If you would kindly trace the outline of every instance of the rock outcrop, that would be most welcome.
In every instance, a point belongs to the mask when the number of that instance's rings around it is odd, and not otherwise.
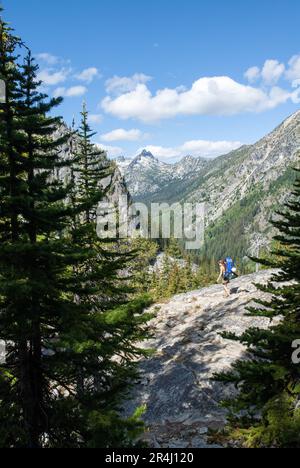
[[[99,185],[105,189],[110,186],[110,188],[107,194],[107,201],[118,205],[120,197],[125,196],[130,197],[126,183],[117,165],[113,161],[109,160],[105,151],[99,149],[99,168],[109,168],[109,176],[99,181]],[[63,144],[60,149],[60,153],[61,159],[68,161],[74,157],[74,155],[78,149],[80,141],[80,137],[76,134],[72,134],[66,143]],[[55,172],[54,176],[63,181],[68,181],[70,178],[70,169],[64,167],[59,169]],[[56,131],[53,138],[61,138],[72,131],[63,123]]]
[[[130,415],[136,407],[143,405],[147,408],[143,419],[149,429],[146,438],[151,447],[186,448],[212,447],[207,443],[207,435],[210,429],[216,430],[224,427],[226,423],[226,411],[219,406],[220,401],[235,392],[234,388],[215,381],[212,378],[215,373],[229,369],[235,360],[247,358],[246,350],[241,344],[223,339],[220,334],[226,331],[235,332],[238,336],[250,327],[268,328],[271,320],[261,317],[248,317],[246,309],[256,298],[266,296],[253,285],[265,283],[270,279],[272,271],[264,271],[237,279],[231,282],[232,295],[228,298],[224,298],[223,287],[218,285],[174,297],[167,303],[156,305],[150,309],[156,315],[150,324],[154,337],[148,342],[144,343],[143,347],[155,349],[155,354],[151,359],[140,361],[141,381],[133,388],[132,399],[125,404],[125,412]]]
[[[148,271],[151,273],[162,273],[164,269],[165,263],[166,262],[168,262],[171,268],[175,264],[178,268],[182,269],[187,267],[187,261],[183,259],[174,258],[168,255],[167,256],[164,252],[160,252],[157,256],[155,261],[153,265],[150,266]],[[200,269],[198,265],[194,263],[193,262],[190,266],[193,273],[198,273],[196,272]]]

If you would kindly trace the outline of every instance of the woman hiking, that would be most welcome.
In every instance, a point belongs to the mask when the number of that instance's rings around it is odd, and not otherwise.
[[[228,287],[229,284],[232,277],[233,276],[238,276],[236,273],[236,268],[234,267],[234,263],[232,259],[229,257],[225,260],[220,260],[219,263],[220,270],[220,274],[217,281],[218,283],[222,278],[222,282],[224,287],[225,294],[225,297],[229,297],[231,293],[229,288]]]
[[[222,281],[225,293],[225,297],[229,297],[230,295],[230,291],[228,287],[230,280],[229,275],[226,274],[226,262],[225,260],[221,260],[217,263],[219,263],[220,273],[217,281],[219,284],[219,282],[222,278]]]

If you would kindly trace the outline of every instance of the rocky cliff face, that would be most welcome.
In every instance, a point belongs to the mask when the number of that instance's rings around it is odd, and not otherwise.
[[[104,167],[110,167],[111,171],[111,175],[108,177],[99,181],[100,185],[105,188],[110,185],[111,187],[108,193],[108,201],[114,203],[118,203],[121,196],[129,196],[129,194],[125,180],[120,170],[116,164],[107,158],[107,154],[103,151],[99,158],[99,166]],[[65,144],[60,149],[62,158],[65,160],[69,160],[78,148],[79,138],[76,134],[71,136]],[[67,180],[70,176],[69,169],[63,168],[58,170],[55,176],[62,180]],[[66,125],[62,125],[56,132],[54,136],[55,138],[59,138],[70,132],[70,130]]]
[[[268,193],[273,182],[285,174],[286,170],[297,162],[299,157],[298,152],[300,148],[300,111],[290,117],[271,133],[254,145],[242,147],[226,156],[218,158],[212,162],[210,167],[201,186],[195,188],[187,197],[190,200],[197,200],[205,195],[210,207],[210,219],[217,219],[238,200],[245,198],[255,188],[260,187],[264,192]]]
[[[223,339],[219,334],[226,331],[234,332],[239,335],[250,327],[268,328],[272,322],[265,318],[246,317],[246,308],[257,298],[267,297],[257,290],[253,283],[266,283],[271,277],[272,271],[263,271],[256,274],[239,278],[231,283],[232,293],[231,298],[223,298],[223,287],[218,285],[174,297],[168,303],[155,305],[151,310],[156,316],[150,324],[153,332],[153,338],[142,347],[155,349],[155,354],[151,359],[140,361],[141,380],[133,389],[132,400],[125,404],[126,413],[130,414],[137,406],[146,405],[145,422],[149,430],[146,438],[151,447],[188,448],[212,447],[206,439],[210,429],[222,429],[226,423],[226,411],[219,406],[220,400],[234,393],[234,389],[212,380],[213,374],[229,369],[234,361],[247,358],[246,351],[241,344]]]

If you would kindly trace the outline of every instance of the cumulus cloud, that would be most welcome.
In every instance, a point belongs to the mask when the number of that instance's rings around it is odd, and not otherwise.
[[[148,146],[141,148],[137,151],[136,155],[140,154],[143,149],[144,149],[152,153],[156,158],[163,159],[176,159],[181,157],[182,155],[179,149],[180,148],[171,147],[167,147],[152,145],[148,145]]]
[[[100,144],[96,144],[97,147],[107,153],[109,157],[114,158],[121,156],[124,154],[124,150],[122,148],[115,146],[106,145]]]
[[[295,80],[292,82],[292,84],[293,88],[297,88],[300,87],[300,78]]]
[[[222,154],[226,154],[242,146],[242,143],[238,141],[219,141],[197,140],[193,140],[185,143],[180,147],[181,152],[187,154],[191,155],[195,155],[207,157],[212,157],[217,156]]]
[[[263,79],[266,84],[276,84],[283,75],[285,71],[285,65],[276,60],[267,60],[264,65],[262,70],[261,75]]]
[[[49,65],[55,65],[60,62],[60,58],[49,53],[40,53],[36,55],[36,58],[40,61],[44,62]]]
[[[36,55],[37,59],[42,62],[44,67],[38,74],[38,79],[42,81],[46,85],[50,86],[54,86],[64,82],[68,79],[73,79],[89,84],[96,78],[101,76],[99,70],[95,67],[86,68],[79,73],[75,74],[71,68],[70,61],[64,59],[60,57],[55,56],[49,53],[41,53]]]
[[[135,74],[130,77],[123,77],[115,76],[107,80],[105,84],[107,93],[112,94],[120,94],[128,92],[135,90],[136,86],[139,84],[145,84],[153,79],[151,77],[144,74]]]
[[[189,90],[184,90],[165,88],[153,94],[145,84],[137,84],[134,90],[127,92],[115,97],[109,96],[103,99],[101,105],[105,112],[121,119],[137,119],[144,122],[153,122],[182,115],[234,115],[244,112],[258,112],[274,108],[279,104],[289,101],[299,102],[300,89],[293,92],[274,87],[268,91],[248,85],[241,84],[226,76],[201,78],[195,82]]]
[[[252,66],[254,67],[251,67],[246,71],[244,75],[245,77],[249,82],[250,83],[254,83],[260,78],[261,74],[260,68],[256,66]]]
[[[81,81],[83,81],[89,84],[90,83],[96,78],[101,75],[96,67],[91,67],[84,70],[79,74],[76,75],[76,78]]]
[[[288,68],[286,72],[286,78],[290,81],[291,81],[294,87],[299,86],[300,82],[300,55],[294,55],[290,60],[288,63]]]
[[[143,133],[139,130],[138,129],[126,130],[121,128],[112,131],[108,133],[101,135],[101,140],[106,142],[121,141],[137,141],[143,138]]]
[[[242,146],[242,143],[238,141],[220,141],[198,140],[192,140],[186,142],[182,145],[177,147],[167,147],[150,145],[145,148],[146,150],[151,152],[157,158],[166,160],[171,159],[180,159],[183,157],[188,155],[198,157],[200,156],[208,158],[215,157],[224,154],[226,154]],[[142,148],[137,152],[139,153]]]
[[[88,119],[89,122],[93,124],[100,124],[103,120],[103,116],[100,114],[89,114]]]
[[[61,87],[56,89],[53,94],[55,98],[56,97],[78,97],[82,96],[87,92],[87,88],[83,86],[74,86],[69,88]]]
[[[300,86],[300,55],[295,55],[288,61],[287,65],[278,61],[279,60],[271,59],[266,60],[262,68],[255,66],[248,69],[244,75],[248,82],[253,84],[254,83],[261,79],[264,85],[268,86],[272,86],[278,83],[279,80],[283,77],[291,83],[294,88]]]
[[[248,82],[252,84],[256,82],[261,79],[265,85],[275,85],[284,74],[285,70],[285,65],[277,60],[270,59],[266,60],[261,70],[258,66],[256,66],[249,68],[244,75]]]
[[[54,70],[50,68],[46,68],[48,69],[41,70],[38,74],[37,76],[38,80],[42,81],[44,85],[50,86],[54,86],[59,84],[65,82],[70,74],[70,70],[65,68],[63,68],[59,70]]]

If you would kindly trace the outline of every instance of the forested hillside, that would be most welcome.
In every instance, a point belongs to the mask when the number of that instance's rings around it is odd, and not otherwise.
[[[199,256],[218,259],[229,252],[240,261],[249,254],[258,255],[257,234],[261,238],[259,243],[267,247],[274,233],[269,222],[273,213],[289,196],[295,177],[293,167],[298,166],[298,152],[300,145],[300,111],[287,119],[271,133],[254,145],[245,146],[224,156],[211,160],[188,158],[189,163],[186,167],[186,160],[174,165],[161,164],[151,154],[151,164],[148,165],[149,153],[145,154],[143,161],[138,159],[123,171],[129,191],[133,188],[133,199],[147,203],[205,202],[207,210],[206,225],[206,244]],[[172,172],[172,181],[166,176]],[[177,171],[181,164],[180,178]],[[141,174],[143,183],[139,185]],[[149,192],[148,185],[152,188]]]

